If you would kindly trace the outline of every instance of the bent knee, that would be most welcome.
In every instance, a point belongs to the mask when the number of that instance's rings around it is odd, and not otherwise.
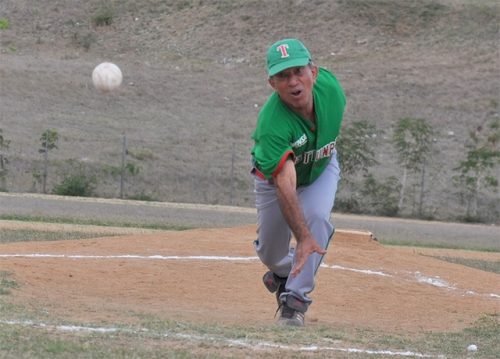
[[[292,257],[293,257],[288,248],[286,248],[283,250],[278,250],[269,246],[261,245],[256,241],[255,246],[256,252],[262,263],[271,271],[281,277],[286,277],[291,269],[292,263]]]
[[[322,225],[327,226],[325,227],[331,226],[330,216],[330,212],[328,212],[317,210],[313,210],[308,213],[307,217],[307,221],[309,228],[313,225]]]

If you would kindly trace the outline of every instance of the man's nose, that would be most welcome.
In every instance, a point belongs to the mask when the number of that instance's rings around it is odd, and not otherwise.
[[[298,82],[298,76],[295,74],[290,74],[289,78],[288,79],[288,85],[291,86],[295,86]]]

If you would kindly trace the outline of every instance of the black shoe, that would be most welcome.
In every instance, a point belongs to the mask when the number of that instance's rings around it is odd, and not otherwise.
[[[280,315],[277,321],[278,325],[287,326],[296,326],[300,327],[304,326],[305,318],[305,313],[299,311],[289,307],[286,303],[282,303],[280,310]]]
[[[288,326],[304,326],[305,318],[305,312],[307,311],[309,304],[289,294],[279,304],[280,317],[278,319],[278,324]]]
[[[285,288],[288,277],[280,277],[270,271],[269,271],[264,274],[263,278],[263,282],[266,288],[272,293],[276,293],[276,297],[278,305],[282,304],[281,303],[280,299],[279,299],[282,293],[285,292]]]

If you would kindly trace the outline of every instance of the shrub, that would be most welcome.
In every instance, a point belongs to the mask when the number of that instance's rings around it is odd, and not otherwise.
[[[102,7],[97,10],[97,11],[92,18],[92,23],[97,26],[110,26],[113,20],[114,14],[113,10],[109,7]]]
[[[75,32],[72,38],[73,42],[76,46],[80,46],[84,48],[85,50],[89,50],[92,44],[96,42],[97,40],[96,36],[94,34],[90,33],[82,34]]]
[[[181,11],[185,9],[193,7],[190,0],[185,0],[177,3],[176,7],[178,11]]]
[[[0,18],[0,30],[4,30],[9,28],[10,27],[10,23],[9,23],[8,19],[4,18]]]
[[[349,213],[362,213],[358,199],[351,195],[352,196],[346,197],[339,197],[335,199],[334,211],[336,212]]]
[[[53,193],[59,195],[74,196],[89,197],[92,195],[96,182],[95,177],[88,177],[79,173],[78,175],[70,175],[64,178],[62,182],[54,187]]]
[[[155,157],[154,153],[150,150],[145,148],[144,149],[140,149],[136,150],[128,149],[128,154],[132,157],[140,161],[149,160],[153,160]]]

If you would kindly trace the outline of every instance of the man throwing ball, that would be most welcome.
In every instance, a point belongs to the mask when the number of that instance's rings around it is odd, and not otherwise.
[[[268,82],[275,91],[268,99],[259,113],[257,125],[252,137],[255,142],[252,152],[255,183],[256,205],[258,216],[258,237],[254,244],[259,257],[269,270],[262,279],[269,292],[276,293],[279,309],[278,324],[304,326],[305,313],[312,301],[308,296],[314,288],[314,278],[334,232],[330,219],[340,176],[335,144],[341,125],[346,100],[343,90],[334,75],[326,69],[315,66],[307,48],[298,39],[285,39],[272,44],[267,53]],[[295,249],[290,247],[292,232],[296,241]]]

